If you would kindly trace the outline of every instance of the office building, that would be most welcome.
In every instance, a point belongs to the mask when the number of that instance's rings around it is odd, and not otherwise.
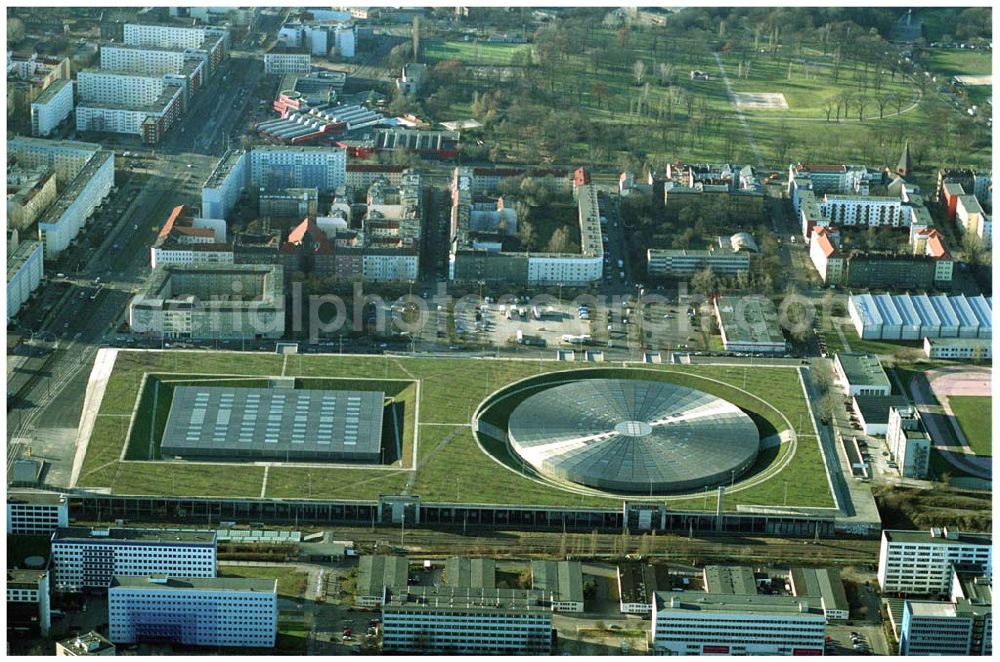
[[[835,355],[834,365],[835,373],[843,388],[844,394],[849,396],[862,395],[890,396],[891,392],[891,385],[888,377],[881,365],[879,358],[873,354],[840,352]]]
[[[41,242],[33,240],[14,242],[13,248],[8,242],[7,253],[7,318],[8,322],[16,317],[21,308],[29,299],[41,283],[43,276],[43,246]]]
[[[309,74],[311,70],[311,55],[307,52],[295,52],[274,51],[264,54],[264,68],[265,74],[274,75],[299,74]]]
[[[928,475],[931,446],[931,440],[916,409],[909,405],[890,407],[886,435],[886,442],[890,451],[890,456],[897,464],[900,475],[906,478],[924,479]]]
[[[162,456],[190,459],[317,461],[345,461],[378,463],[381,455],[384,392],[378,391],[341,391],[283,387],[279,380],[269,388],[214,387],[205,385],[175,387],[161,444]]]
[[[904,601],[902,626],[900,631],[899,652],[900,656],[923,655],[969,655],[971,651],[972,628],[973,620],[970,614],[962,614],[956,604],[932,601],[908,601]]]
[[[835,568],[794,568],[790,571],[789,582],[794,596],[810,598],[818,600],[828,621],[845,621],[850,618],[850,607],[839,571]]]
[[[992,583],[979,573],[957,570],[952,573],[952,587],[950,601],[956,605],[958,616],[972,618],[972,632],[970,644],[970,655],[992,656]]]
[[[460,587],[406,587],[396,590],[386,590],[387,597],[382,608],[382,633],[383,651],[392,654],[485,655],[546,655],[551,653],[553,636],[551,611],[543,602],[541,592],[532,590]]]
[[[103,150],[100,144],[71,141],[58,141],[24,137],[7,140],[8,158],[14,157],[25,168],[47,168],[55,173],[57,194],[56,201],[47,207],[38,220],[39,239],[44,244],[44,259],[49,260],[56,259],[69,245],[83,227],[95,208],[107,197],[114,182],[114,152]]]
[[[659,592],[655,594],[652,615],[652,647],[654,653],[674,655],[822,655],[825,647],[826,617],[816,600],[782,596],[717,594],[685,591],[681,592]]]
[[[853,412],[857,417],[864,434],[874,436],[885,436],[888,430],[889,422],[889,412],[892,407],[906,407],[909,403],[908,397],[901,395],[854,395],[851,401],[851,407]]]
[[[77,635],[55,643],[56,656],[116,656],[116,646],[110,641],[97,632],[91,631],[86,633]]]
[[[727,246],[710,250],[668,249],[647,249],[647,272],[652,277],[686,278],[707,268],[711,269],[716,275],[731,276],[748,273],[750,260],[748,253],[729,250]]]
[[[754,353],[779,354],[787,353],[787,345],[779,324],[777,311],[772,300],[762,296],[746,296],[742,297],[717,297],[713,303],[713,308],[720,330],[725,351]]]
[[[47,637],[51,626],[50,575],[46,569],[8,569],[6,576],[7,604],[7,624],[8,632],[28,637]]]
[[[756,595],[758,590],[752,568],[745,566],[723,566],[713,565],[703,568],[703,579],[705,591],[709,593],[741,595]]]
[[[189,215],[186,207],[182,205],[174,208],[167,220],[162,226],[155,242],[150,248],[150,263],[152,268],[168,265],[209,264],[232,264],[234,260],[233,244],[227,241],[225,221],[218,219],[196,218]]]
[[[126,529],[92,529],[70,527],[57,530],[52,537],[52,553],[55,590],[62,592],[78,592],[90,588],[107,588],[115,575],[137,576],[164,573],[178,577],[216,577],[216,538],[214,532],[190,532]]]
[[[992,297],[956,295],[885,295],[862,294],[849,296],[848,312],[857,333],[862,339],[885,340],[931,338],[992,338]]]
[[[60,528],[69,526],[68,502],[65,495],[48,492],[24,490],[10,490],[7,495],[7,535],[48,535]]]
[[[950,591],[953,566],[976,570],[985,576],[988,581],[991,577],[992,552],[992,535],[987,533],[966,533],[950,528],[932,528],[928,531],[883,530],[880,549],[878,579],[883,593],[922,595],[946,594]]]
[[[541,593],[543,601],[551,606],[552,611],[583,612],[584,608],[584,601],[582,583],[582,567],[579,561],[549,561],[537,560],[531,562],[532,589]]]
[[[409,561],[408,557],[374,555],[368,555],[360,557],[358,578],[356,586],[355,599],[355,605],[362,607],[377,607],[382,605],[387,590],[392,591],[400,591],[406,589],[408,582],[408,573]]]
[[[42,92],[31,104],[31,117],[32,135],[39,137],[48,137],[56,127],[66,119],[73,111],[73,81],[66,79],[58,79]]]
[[[207,339],[239,339],[280,338],[285,332],[283,269],[282,265],[220,264],[161,265],[154,269],[139,293],[129,303],[129,324],[132,333],[164,338]]]
[[[276,640],[278,612],[277,595],[277,580],[233,578],[196,578],[147,574],[143,576],[116,576],[111,580],[108,592],[109,639],[118,644],[151,641],[190,646],[273,648]]]

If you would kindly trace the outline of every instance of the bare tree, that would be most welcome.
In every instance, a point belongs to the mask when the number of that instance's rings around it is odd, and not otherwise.
[[[871,99],[866,95],[862,94],[855,97],[855,105],[858,111],[858,118],[859,122],[863,121],[864,117],[864,113],[869,104]]]
[[[635,77],[636,85],[641,85],[644,79],[646,70],[646,63],[642,60],[637,60],[633,66],[633,73]]]
[[[674,65],[667,63],[660,63],[658,69],[658,73],[661,85],[671,85],[674,74]]]
[[[884,109],[889,105],[892,100],[891,97],[893,95],[877,95],[875,98],[876,104],[878,105],[879,113],[879,118],[883,120],[884,114]]]
[[[829,122],[832,113],[836,105],[835,101],[829,98],[824,104],[824,109],[826,117],[826,121]],[[838,121],[839,119],[839,111],[838,113]]]

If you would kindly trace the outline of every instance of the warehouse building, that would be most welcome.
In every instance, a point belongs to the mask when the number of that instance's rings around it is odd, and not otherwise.
[[[553,640],[552,613],[545,604],[542,592],[534,590],[445,587],[405,587],[398,590],[387,590],[387,597],[382,609],[382,639],[384,652],[394,654],[484,655],[547,655],[551,653]]]
[[[790,585],[794,596],[811,598],[818,601],[822,605],[827,621],[846,621],[849,617],[849,604],[839,570],[832,568],[793,568],[790,573]]]
[[[924,426],[919,413],[914,407],[908,404],[890,407],[886,432],[886,441],[891,457],[897,464],[901,477],[923,479],[928,476],[931,445],[931,440]]]
[[[624,562],[617,565],[617,580],[620,599],[620,612],[626,614],[649,614],[652,608],[653,596],[658,586],[655,567],[649,564],[641,562]]]
[[[825,647],[826,617],[817,600],[773,595],[742,595],[686,592],[656,592],[652,615],[652,645],[654,653],[673,655],[822,655]]]
[[[452,557],[447,560],[445,569],[444,582],[449,587],[491,589],[496,588],[496,563],[495,559],[482,558]]]
[[[409,558],[404,556],[365,555],[361,557],[359,563],[359,570],[355,596],[355,605],[362,607],[378,607],[382,605],[387,591],[405,591],[408,583]]]
[[[137,529],[88,529],[80,527],[59,528],[53,535],[51,543],[55,589],[61,592],[78,592],[92,588],[107,588],[115,575],[137,576],[164,573],[177,577],[191,577],[210,578],[216,576],[216,534],[212,532],[141,530]]]
[[[779,324],[777,311],[772,301],[762,296],[748,296],[744,297],[717,297],[713,303],[714,311],[720,330],[725,351],[740,352],[782,354],[787,352],[787,345]]]
[[[132,333],[165,338],[204,339],[234,339],[281,338],[285,327],[283,269],[282,265],[228,264],[161,265],[152,271],[145,285],[129,304],[129,324]]]
[[[878,574],[879,583],[884,593],[923,595],[936,595],[947,594],[951,590],[953,565],[976,571],[984,575],[987,581],[991,580],[992,562],[992,535],[988,533],[967,533],[947,528],[932,528],[928,531],[882,530]]]
[[[161,446],[163,456],[188,459],[218,459],[306,461],[346,461],[376,463],[380,460],[384,393],[379,391],[344,391],[278,388],[245,388],[198,386],[175,386]]]
[[[745,566],[723,566],[714,565],[703,568],[703,580],[706,593],[741,595],[757,595],[756,582],[752,568]]]
[[[582,567],[579,561],[552,561],[536,560],[531,563],[532,586],[533,590],[542,592],[544,602],[550,605],[553,611],[580,612],[584,611],[584,602],[582,582]]]
[[[834,366],[836,375],[843,386],[845,395],[851,396],[864,395],[889,396],[891,392],[891,385],[889,379],[882,366],[878,356],[871,354],[840,352],[835,355]]]
[[[109,639],[116,644],[155,642],[189,646],[274,648],[276,640],[278,615],[277,580],[234,578],[195,578],[149,574],[137,576],[115,576],[111,581],[108,593]]]
[[[68,527],[69,523],[68,503],[65,495],[48,492],[20,490],[10,490],[7,495],[7,535],[50,535],[59,528]]]

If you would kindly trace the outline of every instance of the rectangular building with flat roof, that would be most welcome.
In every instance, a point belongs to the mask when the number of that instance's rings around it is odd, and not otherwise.
[[[166,456],[193,458],[264,459],[378,462],[380,458],[384,393],[380,391],[343,391],[298,389],[218,387],[197,385],[175,387],[160,451]]]
[[[691,592],[656,592],[651,626],[653,651],[660,654],[681,655],[822,655],[825,647],[826,618],[817,600],[769,595],[756,596]]]
[[[13,633],[33,637],[47,637],[51,626],[50,595],[50,574],[48,570],[28,569],[8,569],[6,574],[7,610],[7,619],[8,637]]]
[[[932,528],[928,531],[883,530],[880,549],[878,579],[883,593],[926,595],[947,594],[951,587],[953,567],[972,568],[991,580],[992,556],[992,535],[988,533],[967,533],[947,528]]]
[[[7,535],[50,535],[58,529],[69,525],[68,503],[65,495],[48,492],[24,491],[10,490],[7,495]]]
[[[211,578],[216,576],[217,543],[215,532],[171,531],[133,529],[90,529],[79,527],[57,529],[52,538],[52,559],[55,570],[55,590],[63,592],[79,592],[87,588],[107,588],[115,575],[137,576],[164,573],[179,577]]]
[[[732,276],[748,273],[750,261],[748,253],[720,248],[716,250],[671,249],[647,249],[647,273],[652,276],[679,278],[692,276],[699,271],[709,268],[717,275]]]
[[[383,650],[388,653],[460,655],[550,655],[553,640],[552,615],[540,591],[515,589],[440,587],[413,587],[389,592],[382,610]]]
[[[277,580],[237,578],[193,578],[159,575],[147,576],[115,576],[109,585],[108,597],[109,639],[117,644],[152,642],[191,646],[273,648],[276,640],[278,612],[277,597]]]
[[[899,652],[900,656],[923,655],[934,655],[965,656],[970,654],[970,648],[972,632],[972,617],[960,615],[954,604],[934,601],[912,601],[908,600],[904,602],[902,623],[899,641]]]
[[[787,344],[779,324],[777,311],[772,301],[764,296],[717,297],[714,302],[714,312],[719,325],[725,351],[758,353],[781,354],[787,352]]]
[[[652,608],[653,595],[657,589],[657,584],[655,568],[647,563],[639,562],[624,562],[617,565],[617,577],[620,600],[620,612],[628,614],[649,614]]]
[[[706,593],[744,595],[757,595],[755,576],[751,567],[745,566],[725,566],[714,565],[703,568],[703,579]]]
[[[872,395],[889,396],[891,392],[891,384],[877,356],[873,354],[841,352],[836,354],[834,364],[835,371],[843,386],[845,394],[849,396],[862,395]]]
[[[491,589],[496,587],[496,560],[484,558],[452,557],[447,560],[444,580],[448,587],[478,588]]]

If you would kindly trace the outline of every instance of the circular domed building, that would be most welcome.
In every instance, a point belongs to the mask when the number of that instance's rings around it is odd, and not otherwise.
[[[586,379],[550,388],[528,397],[515,408],[508,421],[508,440],[513,451],[543,476],[604,490],[641,494],[679,492],[729,482],[752,466],[756,459],[760,441],[757,427],[746,413],[728,401],[700,391],[667,382],[621,379]]]

